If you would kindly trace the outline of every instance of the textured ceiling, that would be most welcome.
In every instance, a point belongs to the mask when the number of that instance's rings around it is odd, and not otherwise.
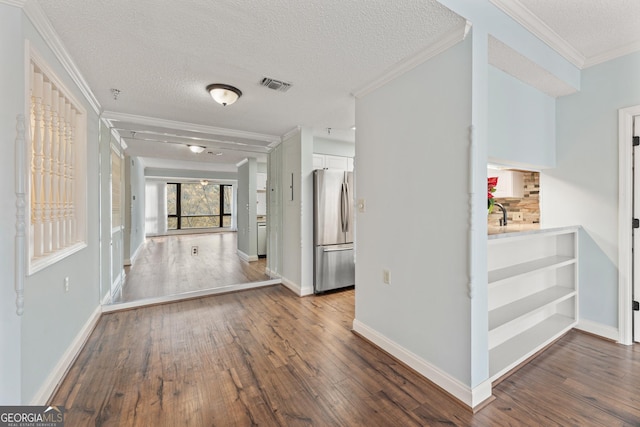
[[[640,1],[635,0],[519,0],[521,4],[535,15],[557,34],[582,54],[586,60],[604,55],[608,52],[630,45],[638,45],[640,41]]]
[[[243,155],[264,159],[265,146],[297,126],[313,128],[315,134],[354,141],[355,102],[351,93],[377,80],[392,68],[465,27],[465,20],[433,0],[320,0],[176,0],[159,2],[155,0],[33,0],[41,7],[104,110],[124,137],[130,153],[154,159],[149,164],[168,164],[159,159],[173,159],[178,168],[201,161],[208,170],[224,163],[236,163]],[[606,56],[610,51],[624,52],[640,44],[640,0],[476,0],[492,2],[536,34],[558,40],[586,59]],[[490,46],[490,63],[555,97],[570,93],[570,89],[535,64],[494,39]],[[225,108],[213,102],[204,89],[209,83],[228,83],[244,91],[238,103]],[[265,76],[289,82],[294,86],[286,93],[269,90],[257,84]],[[223,152],[223,156],[192,155],[183,144],[198,140],[211,151]],[[112,96],[112,87],[121,90],[117,100]]]
[[[464,27],[464,21],[434,0],[371,0],[363,1],[325,0],[317,2],[294,0],[175,0],[160,3],[156,0],[124,0],[104,1],[72,0],[38,0],[68,50],[105,110],[276,135],[281,135],[298,125],[319,128],[349,129],[354,123],[354,104],[351,91],[376,77],[387,68],[431,44],[455,28]],[[234,85],[243,90],[243,96],[235,105],[225,108],[214,103],[205,91],[206,85],[218,82]],[[292,83],[293,87],[285,94],[258,86],[264,75]],[[117,101],[112,98],[110,88],[122,90]]]

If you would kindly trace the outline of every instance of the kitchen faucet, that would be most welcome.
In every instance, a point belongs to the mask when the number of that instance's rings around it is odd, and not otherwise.
[[[505,207],[502,204],[498,203],[493,204],[498,207],[502,210],[502,217],[500,220],[500,226],[506,226],[507,224],[507,211]]]

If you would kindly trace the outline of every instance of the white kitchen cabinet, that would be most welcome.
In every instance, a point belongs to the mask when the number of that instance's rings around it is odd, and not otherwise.
[[[266,191],[267,187],[267,174],[265,173],[257,173],[256,176],[256,187],[257,191]]]
[[[313,168],[314,170],[319,169],[324,169],[325,165],[325,156],[321,154],[313,154]]]
[[[319,154],[313,153],[313,169],[329,169],[349,171],[353,171],[353,158],[349,157]]]
[[[493,197],[500,198],[520,198],[524,197],[524,175],[522,172],[509,170],[501,170],[488,168],[488,177],[498,177],[498,184]]]
[[[488,236],[488,303],[489,373],[491,382],[496,380],[551,343],[576,325],[578,317],[578,231],[575,227]]]
[[[265,214],[266,216],[267,212],[266,192],[257,192],[256,197],[257,208],[256,211],[256,215],[260,216]]]

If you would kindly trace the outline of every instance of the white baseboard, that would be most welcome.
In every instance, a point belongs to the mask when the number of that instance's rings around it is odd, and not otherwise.
[[[121,270],[119,274],[114,281],[111,286],[112,292],[111,290],[111,295],[112,299],[116,299],[114,298],[121,292],[125,274],[124,270],[125,269]]]
[[[313,294],[313,288],[306,287],[304,288],[300,285],[284,277],[280,277],[283,285],[284,285],[292,291],[297,295],[301,297],[311,295]]]
[[[58,385],[62,380],[68,371],[87,340],[94,329],[102,314],[102,309],[99,305],[93,312],[83,327],[72,342],[36,394],[31,400],[30,405],[45,405],[53,395]]]
[[[413,353],[356,319],[353,320],[353,330],[363,337],[390,354],[416,371],[454,397],[466,405],[472,408],[476,407],[484,402],[491,397],[492,393],[491,382],[488,380],[473,388],[469,387]]]
[[[102,307],[102,313],[108,313],[135,308],[168,303],[225,293],[233,292],[261,287],[277,285],[282,283],[280,279],[274,279],[265,281],[237,284],[203,290],[186,292],[174,295],[159,297],[148,298],[129,302],[106,305]]]
[[[238,256],[243,260],[249,262],[257,261],[259,259],[257,255],[249,255],[243,252],[238,249],[237,252]]]
[[[617,328],[588,320],[580,319],[575,329],[577,329],[593,334],[598,335],[611,340],[618,342],[620,341],[620,334]]]
[[[144,245],[144,241],[140,243],[140,244],[136,249],[133,254],[130,258],[124,260],[124,265],[127,266],[131,266],[139,254],[141,249]]]
[[[109,291],[107,292],[106,292],[102,299],[101,304],[101,305],[110,304],[111,300],[112,300],[110,291]]]
[[[281,276],[279,274],[267,267],[265,267],[265,272],[269,277],[274,278],[280,278]]]

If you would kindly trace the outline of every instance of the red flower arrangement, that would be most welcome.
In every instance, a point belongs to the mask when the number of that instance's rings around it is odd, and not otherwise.
[[[488,213],[491,213],[493,209],[495,202],[494,195],[492,194],[496,191],[496,187],[498,182],[498,177],[489,177],[488,180]]]

